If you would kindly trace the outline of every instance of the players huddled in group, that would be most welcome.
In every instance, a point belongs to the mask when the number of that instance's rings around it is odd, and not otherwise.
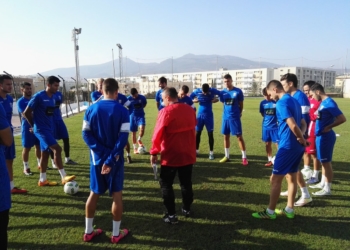
[[[261,219],[275,219],[279,213],[294,219],[294,206],[305,206],[313,201],[307,187],[320,190],[312,194],[316,196],[331,195],[331,187],[333,179],[332,157],[336,136],[332,128],[344,123],[346,119],[333,99],[326,95],[323,86],[312,81],[304,82],[303,92],[298,89],[298,80],[296,75],[288,73],[279,80],[271,80],[262,91],[264,98],[259,107],[259,111],[262,116],[262,140],[265,144],[267,159],[266,167],[272,167],[270,201],[267,209],[261,212],[252,213],[253,217]],[[157,164],[157,153],[161,155],[160,185],[163,192],[164,203],[168,211],[163,218],[164,222],[175,224],[177,219],[174,209],[174,197],[172,189],[172,183],[176,173],[171,168],[178,170],[184,202],[182,212],[185,216],[192,216],[190,206],[193,200],[193,194],[191,182],[193,159],[200,157],[199,151],[202,129],[206,127],[209,145],[209,159],[214,161],[214,124],[213,103],[221,102],[223,106],[221,132],[224,136],[224,157],[218,162],[223,163],[230,162],[230,137],[236,135],[242,155],[242,165],[247,166],[248,162],[241,120],[242,119],[244,98],[242,90],[234,86],[231,75],[227,74],[223,77],[225,88],[221,91],[206,84],[190,93],[187,85],[181,86],[178,92],[173,88],[167,87],[167,80],[164,76],[158,79],[160,89],[155,96],[158,118],[153,136],[153,144],[151,150],[151,165]],[[94,230],[92,225],[99,196],[108,190],[112,199],[113,233],[111,239],[112,243],[117,243],[129,233],[128,229],[119,230],[123,211],[122,195],[124,176],[124,149],[126,149],[126,161],[132,164],[128,135],[131,130],[134,154],[145,153],[145,147],[142,141],[145,131],[145,108],[147,104],[145,96],[139,94],[136,88],[132,88],[128,97],[118,92],[118,83],[114,78],[100,79],[96,84],[97,90],[91,93],[92,104],[85,113],[83,124],[83,138],[90,150],[90,186],[91,192],[86,204],[86,227],[83,241],[90,241],[96,236],[102,233],[101,229]],[[25,175],[33,175],[28,162],[30,149],[35,146],[38,165],[40,172],[38,186],[55,186],[57,182],[47,180],[46,173],[49,157],[51,153],[53,167],[58,169],[63,184],[75,179],[75,175],[67,176],[61,156],[62,150],[56,140],[63,140],[65,156],[65,164],[76,164],[70,157],[70,148],[68,131],[64,123],[60,109],[64,97],[58,90],[60,81],[56,76],[49,76],[45,90],[40,91],[32,96],[31,83],[22,83],[21,90],[23,95],[17,102],[18,110],[22,118],[22,156]],[[10,95],[12,88],[12,78],[6,75],[0,75],[0,95],[1,115],[7,118],[1,125],[0,135],[10,127],[13,133],[11,122],[13,100]],[[13,179],[13,160],[15,156],[15,144],[6,139],[0,139],[1,146],[0,159],[5,159],[12,194],[28,192],[15,186]],[[171,155],[167,142],[173,140],[181,144],[180,138],[195,140],[188,145],[197,145],[192,149],[186,149],[189,155],[188,159]],[[281,210],[276,208],[279,196],[288,196],[287,206]],[[196,122],[188,122],[182,119],[181,111],[196,118]],[[281,193],[281,184],[285,177],[288,182],[288,190]],[[294,201],[298,196],[297,185],[300,187],[301,195],[299,201]],[[272,142],[276,145],[277,152],[273,158]],[[304,168],[299,171],[299,163],[304,157]],[[180,107],[188,104],[192,109]],[[322,175],[319,181],[320,166],[322,169]],[[180,118],[172,119],[170,115],[175,115]],[[1,213],[6,220],[8,213]],[[313,170],[309,167],[312,158]],[[198,111],[193,103],[198,103]],[[187,136],[192,131],[195,136]]]

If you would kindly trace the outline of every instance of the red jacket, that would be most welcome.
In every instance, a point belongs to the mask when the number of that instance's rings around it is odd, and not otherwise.
[[[317,111],[320,105],[321,101],[318,101],[310,97],[309,96],[310,108],[309,114],[310,116],[310,123],[308,129],[308,136],[311,137],[315,137],[315,130],[317,115]]]
[[[175,103],[164,108],[159,112],[152,140],[152,147],[149,153],[153,155],[161,153],[161,160],[160,164],[166,166],[178,167],[193,164],[196,162],[196,141],[195,136],[196,116],[192,107],[183,103]]]

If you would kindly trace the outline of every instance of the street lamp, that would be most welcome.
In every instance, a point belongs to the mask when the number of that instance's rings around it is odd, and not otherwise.
[[[322,81],[322,85],[325,89],[325,80],[324,82],[325,74],[325,70],[329,68],[333,68],[334,66],[335,65],[330,65],[330,66],[323,70]]]
[[[119,62],[120,78],[120,82],[122,79],[122,49],[123,49],[121,45],[121,44],[120,45],[119,43],[115,45],[119,48]]]
[[[78,51],[79,53],[78,39],[78,35],[81,34],[81,28],[74,28],[72,31],[72,39],[74,42],[75,61],[76,67],[76,95],[78,112],[79,114],[80,110],[79,99],[78,90],[78,85],[80,81],[79,63],[79,58]]]

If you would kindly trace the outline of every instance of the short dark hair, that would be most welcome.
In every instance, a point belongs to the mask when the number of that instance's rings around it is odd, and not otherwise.
[[[119,89],[118,82],[113,78],[108,78],[104,80],[103,83],[102,87],[105,92],[108,93],[112,93],[118,90]]]
[[[187,85],[183,85],[181,88],[186,95],[189,91],[189,87]]]
[[[138,93],[137,89],[135,88],[131,88],[130,93],[132,95],[134,95]]]
[[[178,94],[175,88],[173,87],[168,87],[170,88],[165,88],[163,92],[166,95],[164,96],[168,96],[172,99],[177,99],[178,95]]]
[[[313,86],[316,82],[312,80],[308,80],[310,81],[306,81],[303,85],[304,86],[309,86],[307,87],[311,88],[311,86]]]
[[[58,77],[54,76],[49,76],[47,79],[48,84],[52,85],[52,84],[56,83],[60,83],[60,79]]]
[[[6,78],[8,80],[12,80],[12,79],[9,75],[3,74],[1,74],[0,77],[0,84],[2,84]]]
[[[267,87],[263,88],[262,92],[263,96],[267,96],[268,95],[267,92],[267,88],[265,88]]]
[[[291,73],[286,73],[288,74],[283,75],[280,80],[281,81],[287,80],[285,81],[289,82],[293,82],[293,85],[296,89],[298,86],[298,80],[296,75]]]
[[[167,84],[167,79],[166,78],[162,76],[163,77],[161,77],[157,80],[161,83],[163,83]]]
[[[20,83],[22,84],[20,85],[22,89],[24,89],[26,85],[27,86],[31,87],[31,84],[28,82],[22,82],[24,83]]]
[[[317,83],[313,84],[310,88],[311,92],[312,90],[313,92],[318,90],[319,91],[322,93],[325,93],[324,88],[321,84]]]
[[[232,81],[232,76],[229,74],[224,75],[224,78],[227,79],[231,79]]]
[[[275,87],[276,88],[280,90],[283,90],[283,87],[280,81],[276,80],[271,80],[266,87],[266,90],[269,90]]]
[[[205,83],[204,83],[202,86],[202,91],[205,93],[209,92],[209,87],[210,89],[209,84]]]

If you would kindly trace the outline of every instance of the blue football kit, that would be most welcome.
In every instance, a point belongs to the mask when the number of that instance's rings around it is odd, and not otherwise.
[[[63,102],[63,98],[62,93],[58,91],[53,96],[55,100],[55,107],[53,119],[54,123],[54,136],[56,140],[65,139],[69,138],[68,131],[66,126],[62,118],[61,110],[60,109]]]
[[[9,95],[7,93],[6,98],[4,98],[0,97],[0,105],[2,105],[6,115],[6,119],[11,128],[12,133],[13,131],[12,121],[13,107],[13,98]],[[12,160],[16,158],[15,146],[15,142],[14,141],[12,145],[8,147],[4,147],[4,151],[5,159],[8,160]]]
[[[142,95],[138,94],[138,95],[135,99],[131,96],[127,97],[127,102],[123,105],[127,107],[128,107],[129,111],[130,119],[130,130],[131,132],[135,132],[137,131],[139,126],[143,126],[146,125],[144,107],[146,106],[147,102],[146,98]]]
[[[129,122],[129,115],[127,109],[114,100],[108,100],[104,99],[90,106],[85,113],[83,124],[83,128],[82,135],[85,142],[90,149],[90,189],[97,194],[103,194],[108,188],[110,195],[114,192],[118,192],[123,189],[124,171],[124,165],[123,150],[127,143],[130,125]],[[111,167],[110,173],[105,175],[101,175],[101,169],[104,164]],[[120,156],[118,160],[116,160],[116,156]]]
[[[310,121],[310,117],[309,113],[310,109],[310,102],[308,98],[302,91],[298,90],[297,90],[295,94],[293,96],[298,102],[300,105],[301,106],[302,116],[306,123],[308,128]]]
[[[159,111],[163,108],[164,108],[162,97],[162,92],[163,94],[164,89],[161,89],[157,91],[156,94],[155,99],[157,103],[159,103],[158,111]]]
[[[91,93],[91,100],[92,102],[96,102],[102,95],[102,93],[98,91],[95,91]]]
[[[262,100],[260,104],[259,112],[261,113],[263,117],[262,128],[262,140],[265,142],[270,142],[277,143],[278,141],[278,129],[276,111],[276,102],[272,100]]]

